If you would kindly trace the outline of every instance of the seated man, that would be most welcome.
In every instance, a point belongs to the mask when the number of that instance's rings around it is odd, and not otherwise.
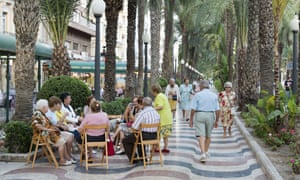
[[[152,107],[152,99],[149,97],[145,97],[143,100],[143,104],[144,108],[143,109],[136,118],[133,124],[132,125],[132,129],[137,130],[139,130],[140,124],[153,124],[160,123],[160,117],[156,110]],[[128,157],[129,161],[131,161],[132,154],[134,145],[136,139],[133,133],[129,133],[123,140],[123,144],[125,149],[125,152]],[[155,139],[157,134],[157,129],[155,128],[144,128],[146,129],[142,129],[142,134],[144,139],[147,140],[151,139]],[[138,152],[140,158],[142,154],[141,146],[138,147]]]
[[[57,147],[58,147],[58,151],[60,159],[59,164],[62,165],[70,165],[73,163],[77,163],[71,157],[68,151],[67,150],[66,143],[68,138],[67,134],[63,133],[56,127],[52,125],[49,119],[45,115],[48,111],[48,101],[44,99],[41,99],[37,101],[36,106],[36,110],[33,114],[32,119],[32,127],[34,131],[34,135],[35,134],[41,133],[42,136],[47,137],[48,137],[49,143]]]

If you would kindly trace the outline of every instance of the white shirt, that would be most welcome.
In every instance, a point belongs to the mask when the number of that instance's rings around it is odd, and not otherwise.
[[[54,112],[49,109],[47,113],[46,114],[47,117],[53,125],[57,125],[58,120],[56,115],[55,112]]]
[[[66,118],[67,121],[73,123],[78,123],[78,118],[75,113],[71,105],[69,105],[66,107],[63,103],[62,105],[62,112],[68,112],[68,116]]]

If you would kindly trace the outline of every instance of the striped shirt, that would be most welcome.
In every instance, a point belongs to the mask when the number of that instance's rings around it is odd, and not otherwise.
[[[132,123],[132,128],[138,130],[141,123],[142,124],[153,124],[160,123],[160,117],[158,113],[154,108],[150,106],[146,106],[137,116],[133,124]],[[145,132],[156,132],[157,130],[157,128],[143,128],[142,131]]]

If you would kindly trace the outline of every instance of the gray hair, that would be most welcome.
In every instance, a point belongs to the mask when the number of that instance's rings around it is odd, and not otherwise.
[[[41,110],[45,107],[48,107],[48,101],[45,99],[41,99],[37,101],[36,104],[36,108],[37,110]]]
[[[169,82],[170,81],[175,82],[175,79],[174,78],[170,78]]]
[[[144,97],[143,100],[143,105],[146,106],[152,106],[152,99],[149,97]]]
[[[201,80],[199,84],[200,88],[209,88],[209,81],[205,80]]]

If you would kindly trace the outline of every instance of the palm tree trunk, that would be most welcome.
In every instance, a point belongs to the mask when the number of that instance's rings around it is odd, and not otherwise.
[[[257,85],[259,81],[259,51],[258,47],[259,35],[259,26],[258,17],[259,13],[258,0],[249,0],[248,3],[248,37],[247,56],[244,63],[242,64],[248,69],[244,69],[246,70],[240,72],[242,77],[241,78],[242,81],[239,87],[240,90],[239,95],[240,105],[239,109],[243,110],[245,109],[247,104],[256,104],[259,97],[259,95],[257,89]]]
[[[70,59],[68,55],[67,48],[62,44],[57,45],[59,46],[54,46],[53,53],[52,61],[51,74],[53,76],[60,76],[65,75],[69,76],[71,71],[70,63]]]
[[[228,80],[232,82],[233,82],[234,71],[233,66],[233,51],[235,35],[235,26],[233,18],[233,10],[232,8],[228,8],[225,12],[225,25],[226,43],[226,52],[228,63]]]
[[[128,13],[127,20],[128,18],[127,35],[127,68],[126,83],[126,87],[125,96],[128,97],[133,97],[135,93],[135,86],[136,82],[135,73],[135,44],[136,18],[137,0],[129,0],[128,3]]]
[[[299,37],[298,42],[298,78],[297,76],[298,80],[298,85],[297,100],[298,105],[300,101],[300,35],[297,37]],[[300,9],[298,15],[299,21],[300,23]]]
[[[143,39],[144,27],[145,11],[146,1],[144,0],[138,0],[138,85],[137,89],[136,94],[142,94],[143,80],[143,73],[144,61],[143,56]]]
[[[266,91],[271,95],[273,94],[273,86],[274,80],[273,75],[273,62],[274,50],[273,52],[274,44],[274,30],[273,21],[272,4],[272,0],[259,0],[259,10],[260,14],[259,19],[259,37],[260,39],[259,44],[260,74],[260,78],[261,76],[260,82],[261,90],[265,90]]]
[[[156,1],[155,0],[151,0],[150,3],[150,7],[151,27],[151,71],[150,84],[152,85],[157,84],[160,74],[159,70],[160,50],[160,31],[161,11],[161,4],[158,4],[162,2],[160,0],[155,2],[157,3],[156,4],[152,4]]]
[[[105,70],[105,75],[104,96],[104,100],[108,102],[113,101],[115,98],[115,84],[116,80],[115,76],[116,72],[116,56],[115,51],[117,38],[117,34],[118,20],[119,12],[122,8],[123,1],[121,0],[104,0],[106,4],[105,13],[106,18],[107,22],[106,33],[106,45],[107,49],[106,53]]]
[[[169,79],[174,76],[173,75],[174,64],[173,59],[173,45],[172,41],[173,35],[173,19],[174,5],[174,1],[165,1],[165,14],[164,12],[165,18],[165,30],[164,28],[165,34],[164,51],[163,58],[163,62],[162,67],[163,71],[162,72],[162,76],[167,79]]]
[[[35,57],[35,53],[34,49],[37,38],[39,26],[39,1],[33,0],[26,0],[28,1],[20,0],[15,0],[14,9],[14,20],[16,36],[16,57],[15,66],[14,73],[15,71],[16,97],[16,111],[15,115],[12,119],[30,121],[32,114],[33,105],[32,103],[33,95],[33,91],[35,86],[34,81],[34,71]]]
[[[185,63],[188,62],[188,35],[185,25],[186,24],[182,21],[180,21],[180,24],[182,32],[182,45],[183,53],[182,51],[183,57],[183,61],[184,59]],[[187,71],[186,73],[187,69],[185,68],[185,64],[183,64],[182,69],[183,67],[183,73],[182,77],[185,78],[187,75]]]

